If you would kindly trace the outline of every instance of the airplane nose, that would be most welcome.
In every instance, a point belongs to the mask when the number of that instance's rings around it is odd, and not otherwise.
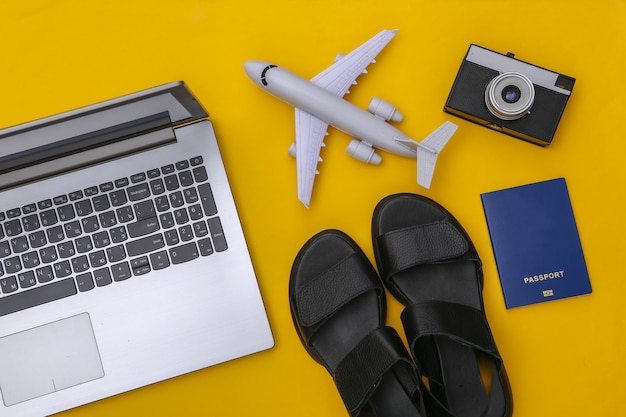
[[[253,81],[258,85],[260,85],[261,75],[263,70],[268,64],[264,62],[260,61],[248,61],[244,63],[244,69],[249,78]]]

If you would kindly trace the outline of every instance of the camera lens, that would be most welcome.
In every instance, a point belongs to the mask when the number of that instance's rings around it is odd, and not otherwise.
[[[509,85],[503,88],[501,96],[506,103],[511,103],[509,104],[515,103],[520,100],[521,95],[521,91],[517,86],[513,85]]]
[[[503,120],[515,120],[520,118],[527,114],[534,103],[535,91],[532,82],[523,74],[512,72],[508,72],[499,75],[492,80],[488,85],[485,91],[485,102],[490,112],[495,116]]]

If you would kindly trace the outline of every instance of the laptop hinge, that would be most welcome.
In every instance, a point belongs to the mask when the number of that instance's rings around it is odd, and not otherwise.
[[[150,116],[137,120],[64,140],[0,158],[0,189],[4,189],[60,173],[106,161],[143,150],[177,141],[174,129],[170,125],[169,113],[165,112],[157,115]]]

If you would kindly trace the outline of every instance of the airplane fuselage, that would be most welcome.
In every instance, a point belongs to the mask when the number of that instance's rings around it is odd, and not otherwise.
[[[415,150],[395,141],[399,139],[411,139],[401,131],[382,119],[360,108],[305,79],[289,71],[271,64],[259,61],[250,61],[245,64],[245,69],[249,76],[257,85],[276,97],[300,109],[309,113],[339,130],[376,148],[408,157],[415,157]]]

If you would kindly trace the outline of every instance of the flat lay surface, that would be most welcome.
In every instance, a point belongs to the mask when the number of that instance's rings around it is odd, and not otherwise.
[[[0,75],[4,86],[0,102],[0,128],[11,126],[177,80],[184,80],[211,115],[275,339],[275,348],[61,413],[66,417],[124,415],[299,416],[348,416],[330,374],[303,349],[289,310],[289,276],[296,254],[309,238],[324,229],[339,229],[351,237],[374,264],[371,230],[373,210],[384,197],[397,193],[423,194],[447,209],[467,231],[483,263],[485,311],[511,386],[515,416],[583,415],[606,416],[623,414],[626,335],[624,249],[626,245],[624,119],[626,90],[626,4],[625,0],[575,1],[387,1],[254,1],[182,0],[176,2],[36,0],[0,5]],[[345,153],[351,137],[330,127],[308,209],[297,199],[296,162],[286,153],[295,136],[294,108],[265,93],[248,78],[242,65],[249,60],[265,60],[310,79],[332,64],[338,52],[348,53],[385,28],[400,30],[344,99],[364,109],[374,95],[394,104],[405,118],[394,126],[419,141],[447,120],[460,126],[439,157],[429,191],[416,185],[416,160],[381,151],[381,165],[365,165]],[[510,309],[505,306],[480,194],[560,177],[566,180],[591,283],[592,294]],[[577,79],[551,145],[543,148],[444,113],[443,108],[462,61],[472,43]],[[400,316],[404,306],[387,292],[387,323],[405,338]]]

